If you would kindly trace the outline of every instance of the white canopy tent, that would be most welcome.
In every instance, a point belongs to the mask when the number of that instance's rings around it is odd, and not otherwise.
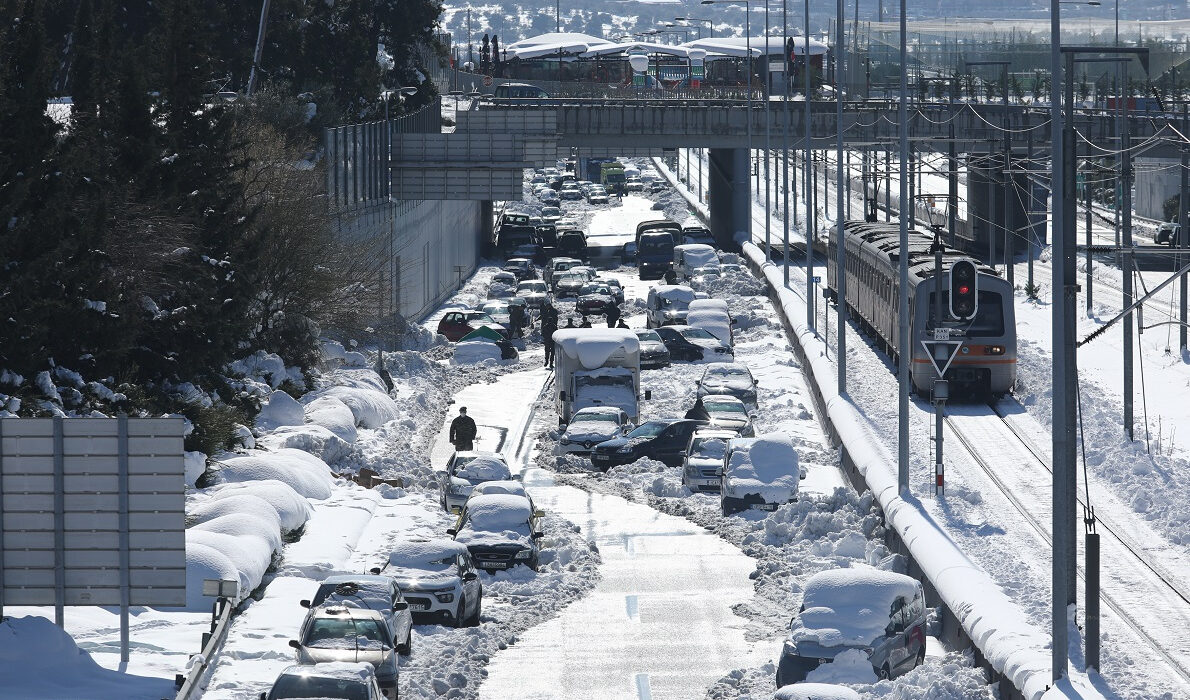
[[[628,42],[603,45],[593,48],[580,55],[584,57],[590,57],[626,54],[635,51],[640,51],[650,54],[667,54],[688,59],[691,47],[660,44],[647,42]]]
[[[527,38],[503,47],[503,51],[508,59],[518,58],[527,59],[564,54],[578,55],[599,47],[613,45],[610,41],[601,38],[579,33],[550,33]]]

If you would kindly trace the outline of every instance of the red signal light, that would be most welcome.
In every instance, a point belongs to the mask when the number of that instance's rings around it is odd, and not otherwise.
[[[965,285],[961,285],[958,289],[960,294],[965,295],[970,292],[970,287]]]

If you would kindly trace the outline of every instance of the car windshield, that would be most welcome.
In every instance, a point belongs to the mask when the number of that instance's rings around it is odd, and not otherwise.
[[[508,314],[508,304],[488,304],[483,307],[484,312],[489,315]]]
[[[278,700],[308,698],[339,698],[345,700],[369,700],[369,689],[367,683],[359,678],[336,678],[305,675],[291,675],[287,674],[279,677],[276,681],[269,696],[270,700]]]
[[[518,292],[541,293],[546,293],[546,287],[545,282],[535,281],[533,282],[527,282],[519,284],[517,290]]]
[[[347,617],[315,618],[308,630],[304,642],[304,646],[320,648],[375,648],[388,642],[384,627],[379,621],[372,619],[354,619]]]
[[[559,283],[585,283],[586,279],[585,275],[577,274],[568,274],[560,277],[559,279]]]
[[[618,414],[607,412],[588,412],[580,411],[572,417],[572,423],[577,422],[618,422]]]
[[[649,341],[658,342],[662,342],[660,337],[654,330],[645,330],[636,332],[639,341],[645,342]]]
[[[587,284],[582,290],[582,294],[597,294],[610,295],[610,290],[606,285],[598,284]]]
[[[704,400],[704,406],[708,412],[727,413],[746,413],[745,409],[741,403],[724,400]]]
[[[700,328],[691,327],[681,330],[680,332],[682,336],[689,339],[710,340],[715,340],[716,338],[712,334],[705,330]]]
[[[672,238],[666,234],[665,236],[652,236],[642,238],[639,248],[641,252],[650,253],[671,249],[673,245]]]
[[[465,321],[474,321],[492,323],[493,321],[487,313],[483,312],[467,312],[464,316]]]
[[[651,437],[659,434],[667,427],[668,423],[661,421],[648,421],[630,432],[627,437],[632,438]]]
[[[721,367],[715,368],[708,372],[708,377],[718,376],[736,378],[749,378],[749,371],[741,367]]]
[[[722,460],[726,453],[726,441],[722,438],[700,438],[696,437],[692,443],[690,451],[691,455],[707,459]]]

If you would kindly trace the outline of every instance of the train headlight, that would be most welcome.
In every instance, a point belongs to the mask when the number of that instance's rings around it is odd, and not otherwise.
[[[997,345],[989,345],[984,347],[984,351],[986,355],[1003,355],[1005,352],[1005,347]]]

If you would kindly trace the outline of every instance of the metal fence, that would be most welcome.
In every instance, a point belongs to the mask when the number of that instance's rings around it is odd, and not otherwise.
[[[388,170],[390,145],[394,134],[407,133],[441,133],[441,98],[436,98],[433,102],[414,112],[386,120],[334,127],[323,130],[327,167],[327,191],[329,204],[334,211],[370,205],[387,200],[389,195],[390,178]]]

